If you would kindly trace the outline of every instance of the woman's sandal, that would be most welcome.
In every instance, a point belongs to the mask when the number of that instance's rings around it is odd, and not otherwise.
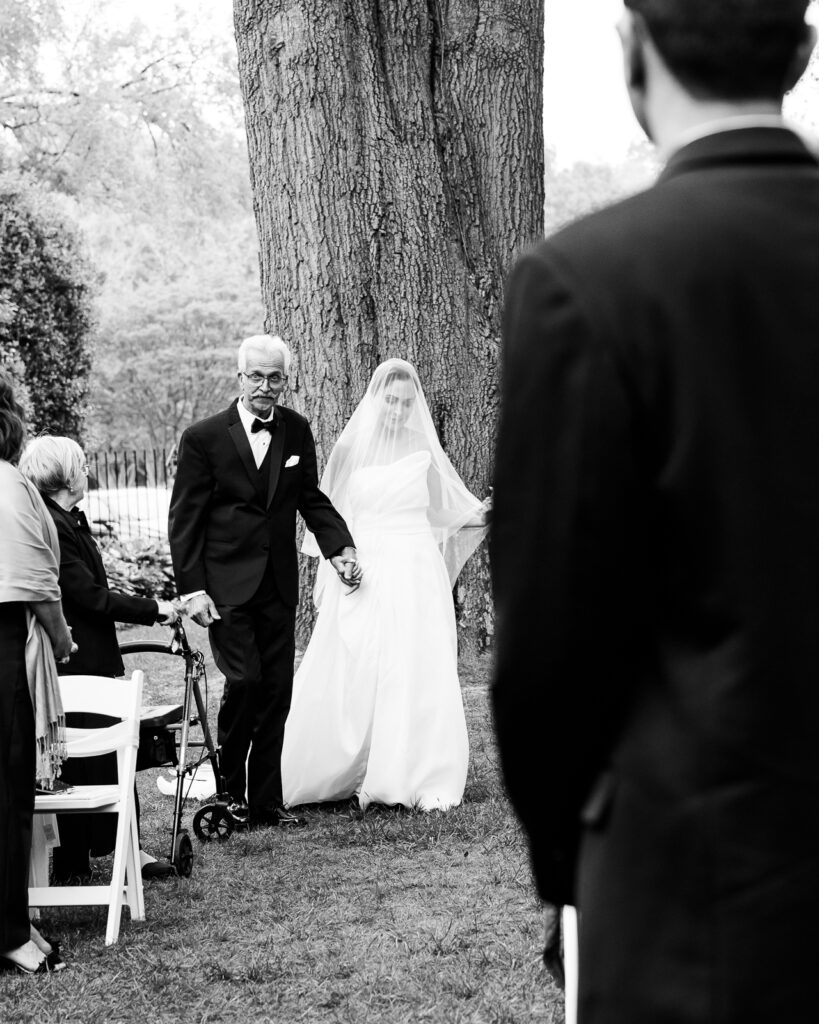
[[[36,968],[29,968],[4,956],[0,956],[0,971],[4,972],[15,971],[29,975],[50,973],[64,969],[66,965],[64,961],[56,953],[52,953],[45,956]]]
[[[49,964],[50,970],[57,971],[64,969],[66,965],[60,954],[61,941],[39,933],[32,924],[31,929],[31,940],[40,950],[45,956]],[[43,948],[43,944],[51,947],[47,950]]]

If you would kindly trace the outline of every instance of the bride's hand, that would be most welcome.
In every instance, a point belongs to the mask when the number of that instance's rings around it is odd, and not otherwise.
[[[342,583],[352,592],[360,586],[363,574],[355,549],[346,548],[330,560]]]
[[[491,516],[493,507],[493,497],[491,493],[484,499],[482,505],[483,511],[484,525],[488,525],[491,520]]]
[[[464,525],[471,528],[484,528],[488,526],[491,520],[491,516],[493,501],[491,494],[483,500],[475,517]]]

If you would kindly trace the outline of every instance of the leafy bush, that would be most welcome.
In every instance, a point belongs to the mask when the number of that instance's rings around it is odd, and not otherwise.
[[[110,588],[121,593],[167,601],[177,596],[174,579],[169,545],[165,542],[136,540],[122,541],[113,536],[98,538]]]
[[[84,257],[77,236],[46,195],[13,175],[0,175],[0,362],[21,373],[30,402],[32,430],[81,437],[84,403],[90,366],[88,344],[93,325],[92,310],[93,272]]]

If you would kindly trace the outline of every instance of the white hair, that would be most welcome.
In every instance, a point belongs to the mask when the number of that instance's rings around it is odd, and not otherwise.
[[[30,480],[41,493],[52,495],[64,489],[73,492],[79,491],[86,460],[82,448],[73,440],[66,436],[47,436],[34,437],[26,446],[19,460],[19,471]]]
[[[290,350],[281,337],[274,335],[262,334],[246,338],[241,342],[238,352],[238,371],[245,372],[247,365],[247,355],[250,350],[261,351],[268,355],[279,353],[283,358],[285,375],[289,374],[291,358]]]

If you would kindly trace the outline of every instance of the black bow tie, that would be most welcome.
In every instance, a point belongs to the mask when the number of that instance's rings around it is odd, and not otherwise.
[[[264,420],[257,418],[254,419],[251,425],[251,432],[256,433],[263,430],[266,430],[272,434],[276,427],[276,421],[275,416],[268,420]]]

